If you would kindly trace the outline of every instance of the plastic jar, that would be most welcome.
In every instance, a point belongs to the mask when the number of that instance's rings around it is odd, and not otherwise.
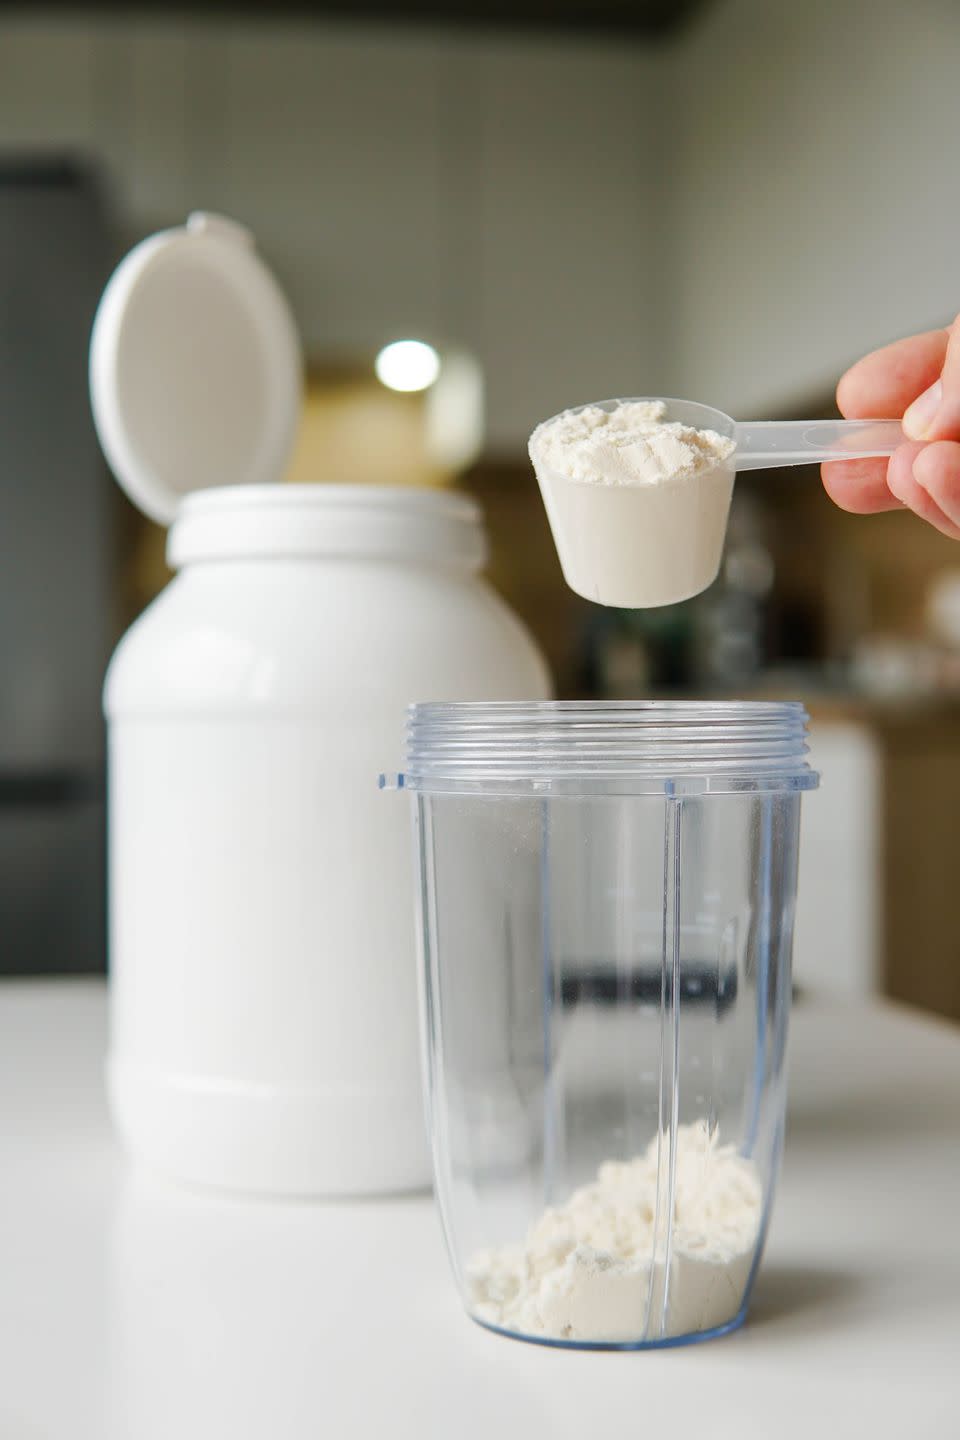
[[[421,1186],[430,1179],[421,1105],[409,822],[378,802],[376,777],[384,752],[397,745],[404,708],[413,696],[542,696],[550,691],[544,665],[526,632],[479,576],[486,548],[478,507],[463,496],[405,489],[271,486],[204,491],[186,499],[169,535],[169,559],[180,573],[120,642],[104,689],[109,728],[111,928],[110,1100],[117,1125],[130,1148],[174,1176],[221,1186],[283,1193],[383,1191]]]
[[[290,308],[244,226],[201,211],[181,226],[148,237],[124,258],[105,288],[91,338],[90,391],[98,436],[119,483],[139,509],[169,529],[167,557],[179,574],[121,641],[108,672],[104,698],[109,727],[110,986],[109,1097],[115,1121],[130,1150],[174,1177],[234,1189],[283,1194],[373,1193],[420,1187],[430,1180],[421,1102],[409,826],[378,803],[375,775],[398,741],[404,707],[413,699],[543,698],[550,690],[545,666],[528,634],[479,576],[487,549],[478,506],[465,497],[441,491],[280,484],[300,419],[302,357]]]
[[[805,757],[805,713],[798,704],[608,704],[418,705],[412,709],[402,786],[411,791],[418,830],[430,1118],[437,1198],[457,1282],[472,1317],[504,1333],[553,1344],[637,1348],[720,1334],[742,1322],[768,1224],[783,1138],[787,1028],[801,792],[817,783]]]

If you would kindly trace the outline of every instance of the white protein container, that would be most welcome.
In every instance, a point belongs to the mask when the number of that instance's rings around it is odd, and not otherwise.
[[[298,344],[284,301],[243,230],[215,217],[199,217],[136,248],[109,283],[95,326],[90,359],[94,411],[104,449],[123,486],[154,519],[172,521],[167,555],[179,574],[122,639],[108,670],[111,1020],[107,1089],[115,1122],[130,1151],[174,1178],[244,1191],[290,1195],[382,1193],[426,1186],[430,1170],[422,1116],[409,817],[377,795],[384,756],[399,755],[405,705],[416,699],[540,699],[550,694],[545,664],[523,627],[480,577],[486,544],[478,507],[464,496],[427,490],[261,483],[280,475],[297,419]],[[243,397],[243,448],[233,430],[238,395]]]

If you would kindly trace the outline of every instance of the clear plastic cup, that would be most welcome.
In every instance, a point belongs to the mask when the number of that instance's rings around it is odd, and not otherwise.
[[[675,603],[696,595],[712,584],[718,574],[735,478],[735,456],[731,456],[708,469],[654,484],[608,485],[571,479],[544,465],[538,457],[538,433],[552,421],[546,421],[532,433],[529,449],[566,583],[579,595],[603,605],[636,609]],[[664,398],[664,423],[674,422],[734,438],[736,425],[725,413],[691,401]],[[614,399],[575,409],[595,408],[611,411],[630,401]]]
[[[456,1281],[472,1318],[506,1334],[555,1345],[642,1348],[721,1334],[742,1322],[768,1224],[783,1139],[786,1042],[801,793],[818,782],[805,760],[805,712],[797,704],[422,704],[411,709],[406,768],[398,783],[411,792],[416,825],[428,1116],[438,1203]]]

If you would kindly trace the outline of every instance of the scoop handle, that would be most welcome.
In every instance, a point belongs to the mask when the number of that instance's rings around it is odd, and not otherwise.
[[[738,422],[735,426],[736,451],[733,458],[736,471],[818,463],[825,460],[841,460],[890,456],[906,439],[898,420],[821,420],[817,421],[800,421]]]

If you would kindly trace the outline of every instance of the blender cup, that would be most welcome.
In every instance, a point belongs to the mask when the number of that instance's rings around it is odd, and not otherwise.
[[[818,783],[805,758],[805,713],[799,704],[717,703],[418,704],[410,712],[406,767],[397,784],[411,792],[417,838],[427,1107],[437,1199],[453,1270],[467,1310],[478,1322],[511,1336],[560,1346],[639,1348],[707,1338],[742,1323],[768,1224],[784,1132],[786,1043],[801,792]]]

